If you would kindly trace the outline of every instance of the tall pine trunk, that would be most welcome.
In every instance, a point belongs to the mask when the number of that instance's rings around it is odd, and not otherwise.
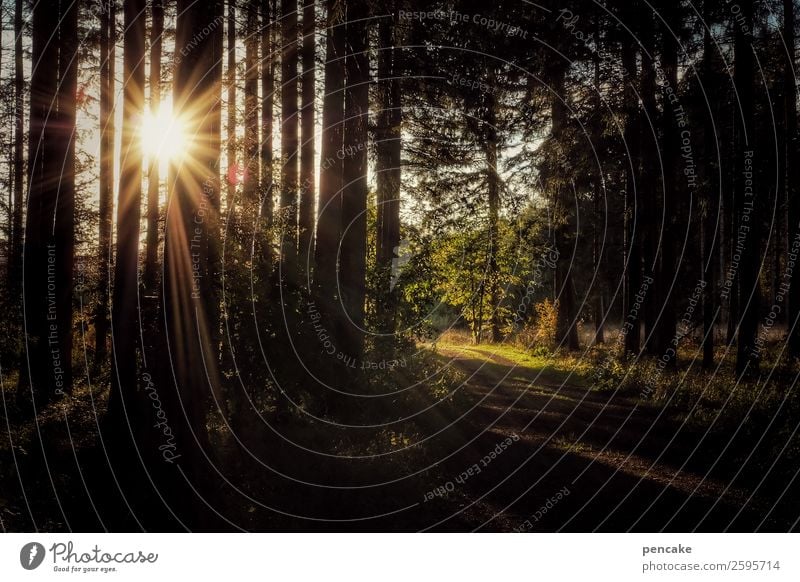
[[[736,150],[735,207],[738,215],[737,232],[744,234],[746,238],[739,265],[739,285],[740,315],[737,338],[736,375],[757,375],[759,370],[760,352],[756,344],[759,316],[760,299],[759,278],[760,248],[760,206],[758,188],[756,181],[757,169],[760,164],[755,148],[754,61],[752,37],[753,23],[753,0],[742,1],[742,20],[732,22],[735,29],[734,59],[735,63],[734,80],[739,107],[736,114]],[[749,170],[753,176],[749,178],[744,174]]]
[[[203,3],[192,0],[179,0],[176,28],[176,58],[174,78],[174,100],[176,114],[185,118],[186,134],[193,137],[183,159],[173,162],[170,178],[174,185],[168,206],[164,258],[164,298],[166,336],[169,365],[161,366],[160,377],[164,408],[172,421],[178,458],[173,461],[200,495],[208,494],[207,472],[203,467],[209,448],[206,420],[212,395],[219,399],[220,380],[218,362],[217,328],[218,302],[215,282],[218,275],[220,184],[219,178],[222,74],[223,9],[221,0]],[[204,518],[188,499],[179,499],[189,524],[204,526]]]
[[[107,360],[107,341],[109,325],[109,298],[111,286],[111,278],[110,269],[113,203],[115,125],[114,120],[114,98],[116,28],[116,0],[104,0],[100,16],[101,23],[100,118],[100,160],[99,183],[99,205],[98,260],[100,276],[98,290],[98,300],[94,317],[95,337],[95,367],[101,366]]]
[[[112,426],[122,426],[126,418],[136,426],[141,420],[142,408],[137,389],[139,334],[135,333],[140,327],[137,307],[139,303],[139,245],[142,193],[142,156],[139,125],[144,113],[145,69],[145,46],[146,24],[144,0],[129,0],[124,3],[123,62],[123,112],[120,172],[117,214],[117,233],[112,306],[112,389],[109,399],[109,416]]]
[[[298,35],[297,0],[282,0],[281,29],[282,54],[281,65],[281,200],[280,205],[281,247],[280,267],[282,279],[294,281],[297,270],[297,204],[298,182],[298,77]]]
[[[314,200],[316,187],[315,170],[315,97],[316,9],[314,0],[304,0],[303,19],[302,68],[301,149],[301,177],[299,209],[298,256],[300,265],[307,277],[313,254]]]
[[[158,266],[158,256],[159,234],[158,228],[159,216],[160,174],[158,156],[153,155],[149,162],[148,176],[146,253],[144,271],[144,287],[148,294],[155,292]],[[162,42],[164,19],[162,0],[151,0],[151,13],[152,21],[150,35],[150,107],[151,115],[156,116],[161,105],[161,68]]]
[[[555,237],[558,254],[556,269],[556,292],[558,296],[557,325],[557,341],[559,345],[570,350],[580,349],[577,331],[577,317],[575,305],[569,234],[570,230],[574,227],[570,209],[570,201],[569,180],[558,180],[558,184],[554,193],[556,213]],[[566,91],[565,82],[566,68],[559,64],[555,69],[552,82],[551,103],[551,138],[566,160],[566,145],[564,137],[567,121]],[[557,172],[561,173],[563,169],[558,167]],[[494,304],[495,312],[499,306]]]
[[[800,142],[798,138],[797,103],[797,89],[795,75],[795,13],[793,0],[783,0],[783,36],[786,47],[783,69],[785,126],[786,138],[785,142],[786,170],[785,180],[788,203],[787,230],[790,238],[787,248],[791,248],[794,237],[800,235],[800,189],[798,169],[800,162]],[[800,281],[796,280],[791,283],[789,294],[790,315],[787,319],[790,331],[788,341],[789,354],[793,357],[800,357],[800,296]]]
[[[656,327],[657,342],[660,354],[668,354],[674,348],[677,328],[675,308],[675,293],[678,288],[678,265],[675,258],[675,232],[682,224],[678,218],[682,209],[678,199],[679,193],[677,182],[677,163],[680,157],[680,146],[677,110],[677,105],[665,91],[662,119],[662,145],[661,156],[663,163],[663,209],[665,216],[665,235],[660,243],[662,248],[656,288],[659,292],[660,314]],[[680,21],[680,6],[665,1],[663,12],[665,21],[662,33],[662,53],[661,58],[665,86],[678,92],[678,42],[674,35],[679,35]],[[669,359],[669,366],[674,367],[677,363],[677,355]]]
[[[258,85],[259,81],[259,57],[258,50],[260,42],[257,0],[247,0],[243,10],[246,23],[244,29],[245,37],[244,122],[244,146],[243,217],[247,224],[252,226],[258,201],[260,171]],[[248,225],[248,241],[253,235]]]
[[[343,162],[341,155],[343,144],[345,62],[344,53],[345,49],[344,0],[327,0],[327,17],[325,73],[319,195],[315,255],[314,283],[317,296],[328,313],[332,313],[337,303],[337,252],[341,230]]]
[[[392,7],[392,18],[382,18],[378,25],[378,122],[375,135],[377,208],[376,265],[378,278],[377,301],[377,316],[379,331],[383,334],[391,334],[395,327],[397,304],[397,294],[394,289],[392,268],[400,245],[400,203],[402,142],[401,137],[402,109],[399,60],[401,51],[397,46],[397,13],[393,2]]]
[[[13,212],[11,229],[10,262],[10,303],[16,311],[21,302],[22,264],[22,235],[24,172],[24,81],[22,40],[23,6],[22,0],[15,1],[14,25],[14,111],[15,125],[14,129]],[[19,312],[15,311],[14,316],[14,325],[19,325]]]
[[[339,280],[341,284],[342,298],[346,319],[343,324],[346,329],[343,350],[354,359],[360,359],[364,348],[364,314],[366,263],[366,212],[368,185],[367,180],[368,113],[369,99],[369,77],[368,38],[366,21],[369,11],[365,0],[351,0],[347,3],[347,34],[344,135],[342,208]]]
[[[263,226],[270,228],[272,223],[274,180],[273,118],[274,114],[273,110],[275,94],[275,70],[276,54],[274,44],[274,21],[274,0],[261,0],[262,27],[261,32],[261,84],[262,100],[261,121],[262,125],[261,144],[261,173],[260,180],[262,192],[261,222]],[[271,245],[267,244],[264,252],[268,253]],[[270,264],[269,257],[266,257],[268,266]]]
[[[637,198],[637,189],[639,185],[638,158],[640,129],[639,125],[638,100],[635,91],[637,75],[636,62],[637,58],[635,39],[625,38],[622,42],[622,62],[624,77],[624,98],[625,120],[623,135],[627,156],[625,163],[625,212],[624,216],[625,258],[625,299],[623,312],[624,350],[626,354],[639,354],[641,341],[640,320],[640,311],[635,302],[641,286],[641,259],[639,205]]]

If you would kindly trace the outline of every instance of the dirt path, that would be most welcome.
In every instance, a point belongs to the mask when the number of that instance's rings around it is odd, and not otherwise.
[[[462,448],[439,465],[445,479],[422,505],[438,517],[428,526],[434,530],[461,529],[543,531],[689,531],[752,530],[761,522],[764,515],[744,491],[706,474],[715,454],[713,439],[705,439],[703,447],[691,455],[701,438],[654,409],[609,393],[600,393],[573,380],[564,383],[558,375],[526,366],[495,353],[488,347],[450,347],[439,348],[439,353],[469,377],[464,388],[476,404],[465,416],[451,420],[452,446],[461,440]]]

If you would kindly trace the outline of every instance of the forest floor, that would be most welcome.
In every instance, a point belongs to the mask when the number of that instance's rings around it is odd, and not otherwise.
[[[454,476],[477,462],[483,471],[453,491],[460,500],[458,513],[436,525],[433,529],[454,527],[484,530],[581,531],[692,531],[749,530],[788,526],[775,523],[773,508],[737,486],[727,466],[714,467],[727,443],[713,434],[699,432],[676,420],[662,408],[610,392],[599,392],[584,379],[549,367],[544,360],[509,346],[473,346],[438,344],[438,352],[467,374],[466,389],[478,399],[477,406],[468,413],[469,422],[482,429],[466,447],[445,462]],[[512,434],[520,438],[484,467],[481,462],[498,441]]]
[[[433,378],[395,412],[414,411],[412,419],[373,428],[341,429],[308,424],[286,425],[286,438],[276,439],[261,427],[244,451],[231,436],[220,433],[215,445],[213,473],[224,477],[205,490],[214,492],[205,502],[221,518],[203,529],[277,531],[783,531],[798,527],[798,493],[794,463],[754,437],[773,429],[757,423],[749,430],[741,430],[756,414],[750,409],[723,415],[728,423],[710,423],[706,412],[697,415],[687,396],[670,406],[661,398],[641,399],[635,390],[616,391],[593,380],[594,362],[573,373],[575,358],[541,356],[507,345],[471,345],[457,338],[419,346],[419,360],[445,378],[435,391]],[[6,425],[6,434],[15,435],[13,450],[6,438],[0,441],[0,524],[5,531],[136,530],[143,526],[138,521],[116,521],[126,511],[107,494],[117,487],[106,472],[105,448],[96,436],[104,395],[81,388],[69,402],[44,412],[34,424]],[[780,431],[790,431],[797,418],[791,410],[776,425]],[[714,397],[704,404],[707,411],[721,408]],[[782,432],[772,442],[788,442]],[[291,437],[306,447],[290,446]]]

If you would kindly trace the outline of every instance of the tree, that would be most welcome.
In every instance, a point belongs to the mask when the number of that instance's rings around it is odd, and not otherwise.
[[[342,153],[344,160],[343,169],[342,206],[339,281],[347,321],[343,350],[355,359],[361,358],[364,347],[364,313],[366,266],[366,217],[368,188],[367,177],[368,116],[369,100],[369,73],[368,38],[366,21],[369,11],[365,0],[349,0],[347,4],[347,33],[345,98],[344,143]]]
[[[236,0],[227,0],[227,66],[226,70],[227,98],[227,139],[226,158],[228,173],[226,184],[226,198],[229,209],[233,207],[235,200],[238,175],[236,137],[236,6]],[[229,210],[229,214],[233,217],[233,213]]]
[[[104,0],[100,13],[100,153],[98,226],[98,261],[100,275],[98,289],[98,298],[94,316],[95,340],[95,358],[94,363],[96,368],[106,361],[109,323],[110,260],[112,251],[111,237],[112,233],[115,117],[114,115],[116,43],[116,0]]]
[[[388,334],[394,331],[398,298],[391,281],[393,263],[397,258],[397,250],[400,244],[400,210],[402,137],[401,139],[402,101],[400,81],[401,69],[400,62],[401,50],[398,46],[397,39],[398,31],[396,5],[391,3],[391,17],[381,19],[378,24],[378,93],[377,114],[378,122],[375,135],[377,208],[376,261],[378,291],[376,308],[379,332]]]
[[[625,164],[625,225],[624,229],[625,239],[625,299],[623,313],[623,325],[630,324],[625,335],[624,346],[625,353],[639,354],[641,342],[640,321],[638,310],[634,308],[635,297],[641,287],[641,262],[639,233],[641,229],[637,191],[639,175],[637,153],[639,149],[639,138],[640,134],[638,104],[635,90],[637,77],[636,60],[636,40],[624,32],[621,44],[621,55],[624,83],[624,120],[623,139],[627,158]],[[636,12],[631,9],[629,13],[635,16]]]
[[[257,0],[247,0],[243,12],[245,19],[245,36],[244,123],[244,176],[243,187],[244,213],[247,221],[252,221],[257,207],[259,188],[260,169],[258,100],[259,62],[258,48],[260,43],[258,12]]]
[[[788,230],[790,236],[800,230],[800,190],[798,166],[800,162],[797,113],[797,90],[795,74],[795,54],[796,46],[795,30],[796,18],[793,0],[783,0],[783,38],[785,46],[783,69],[783,88],[785,124],[784,130],[786,135],[784,144],[785,168],[786,173],[784,178],[788,203]],[[800,356],[800,310],[800,283],[794,281],[790,288],[789,304],[790,308],[788,346],[790,355],[796,358]]]
[[[261,54],[262,58],[261,75],[262,109],[261,113],[262,125],[261,150],[261,175],[260,180],[263,202],[261,210],[262,216],[262,222],[267,229],[271,228],[272,224],[274,176],[273,125],[273,111],[275,92],[274,86],[276,54],[274,44],[274,15],[275,11],[274,0],[261,0],[261,9],[262,24],[261,33]],[[266,245],[264,253],[270,254],[270,245]],[[270,265],[269,257],[265,257]]]
[[[756,178],[756,153],[753,149],[755,137],[754,108],[754,59],[752,39],[753,23],[753,0],[747,0],[741,3],[741,20],[735,19],[732,23],[735,28],[734,53],[735,68],[734,79],[739,108],[735,117],[736,127],[735,145],[737,168],[735,183],[735,207],[737,214],[737,235],[746,237],[739,265],[739,287],[740,315],[737,338],[736,375],[757,375],[759,368],[760,352],[756,346],[760,301],[759,275],[760,269],[760,217]]]
[[[281,31],[282,45],[281,76],[281,198],[279,219],[281,227],[281,277],[294,281],[296,272],[297,238],[298,147],[298,33],[297,0],[282,0]]]
[[[24,170],[24,83],[22,37],[23,9],[23,0],[16,0],[14,18],[14,158],[13,181],[14,185],[13,198],[13,214],[11,230],[10,261],[10,295],[13,305],[21,300],[22,264],[22,237]]]
[[[35,64],[31,75],[28,209],[26,218],[23,289],[26,340],[21,369],[28,372],[20,374],[20,395],[25,396],[24,388],[29,388],[35,411],[47,404],[51,398],[71,391],[72,377],[72,275],[74,256],[74,171],[75,96],[77,85],[77,5],[63,6],[56,10],[39,2],[33,9],[32,57]]]
[[[554,196],[554,214],[556,222],[555,231],[556,247],[559,256],[556,268],[556,290],[558,306],[557,342],[568,349],[576,351],[579,347],[577,329],[577,315],[575,309],[571,256],[569,241],[569,231],[572,227],[570,203],[571,179],[567,179],[562,175],[566,168],[559,167],[555,169],[557,175]],[[564,63],[556,63],[553,67],[551,102],[551,136],[555,149],[565,151],[568,146],[563,142],[567,121],[567,95],[565,85],[566,67]],[[566,159],[566,155],[562,152],[561,159]]]
[[[158,264],[158,251],[159,237],[158,226],[160,213],[159,208],[160,180],[159,168],[160,160],[154,154],[149,161],[147,205],[147,228],[146,253],[143,280],[145,290],[149,293],[155,292]],[[150,77],[149,81],[150,95],[150,110],[153,117],[157,116],[161,103],[161,64],[164,15],[162,0],[151,0],[151,13],[152,21],[150,35]]]
[[[329,314],[334,308],[338,296],[337,287],[337,253],[341,229],[343,176],[342,171],[343,161],[340,153],[343,147],[344,95],[345,69],[345,47],[344,0],[327,0],[327,22],[324,95],[323,100],[323,120],[318,210],[316,233],[314,281],[317,296]]]
[[[310,266],[313,261],[312,249],[314,228],[314,208],[316,185],[315,172],[315,97],[316,53],[316,0],[306,0],[303,10],[302,79],[302,97],[301,120],[302,137],[300,154],[301,158],[298,243],[298,254],[300,265]]]
[[[223,9],[221,0],[205,3],[188,0],[179,0],[176,27],[176,60],[174,72],[174,101],[176,114],[183,119],[186,132],[192,138],[182,160],[174,160],[171,171],[172,190],[166,214],[163,297],[166,350],[169,362],[160,366],[159,378],[164,409],[173,424],[175,452],[172,463],[190,480],[192,489],[202,495],[208,485],[203,465],[210,450],[206,422],[212,394],[220,400],[219,354],[216,339],[218,300],[215,285],[218,269],[220,179],[219,181],[222,73]],[[184,479],[175,472],[173,485],[179,488],[173,493],[186,520],[201,527],[204,519],[192,504],[195,497],[186,487]]]
[[[109,417],[113,426],[124,426],[125,421],[137,426],[142,421],[140,404],[137,407],[138,385],[138,334],[131,332],[140,328],[138,308],[139,290],[139,246],[142,188],[142,155],[139,125],[144,113],[145,77],[145,49],[146,25],[144,0],[129,0],[124,3],[123,62],[123,112],[120,172],[117,212],[117,233],[112,304],[112,389],[109,399]]]

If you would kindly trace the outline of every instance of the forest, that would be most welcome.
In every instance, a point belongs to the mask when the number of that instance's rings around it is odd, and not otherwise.
[[[376,531],[794,531],[800,525],[800,482],[800,282],[800,164],[796,39],[800,4],[787,0],[0,0],[0,411],[0,531]]]

